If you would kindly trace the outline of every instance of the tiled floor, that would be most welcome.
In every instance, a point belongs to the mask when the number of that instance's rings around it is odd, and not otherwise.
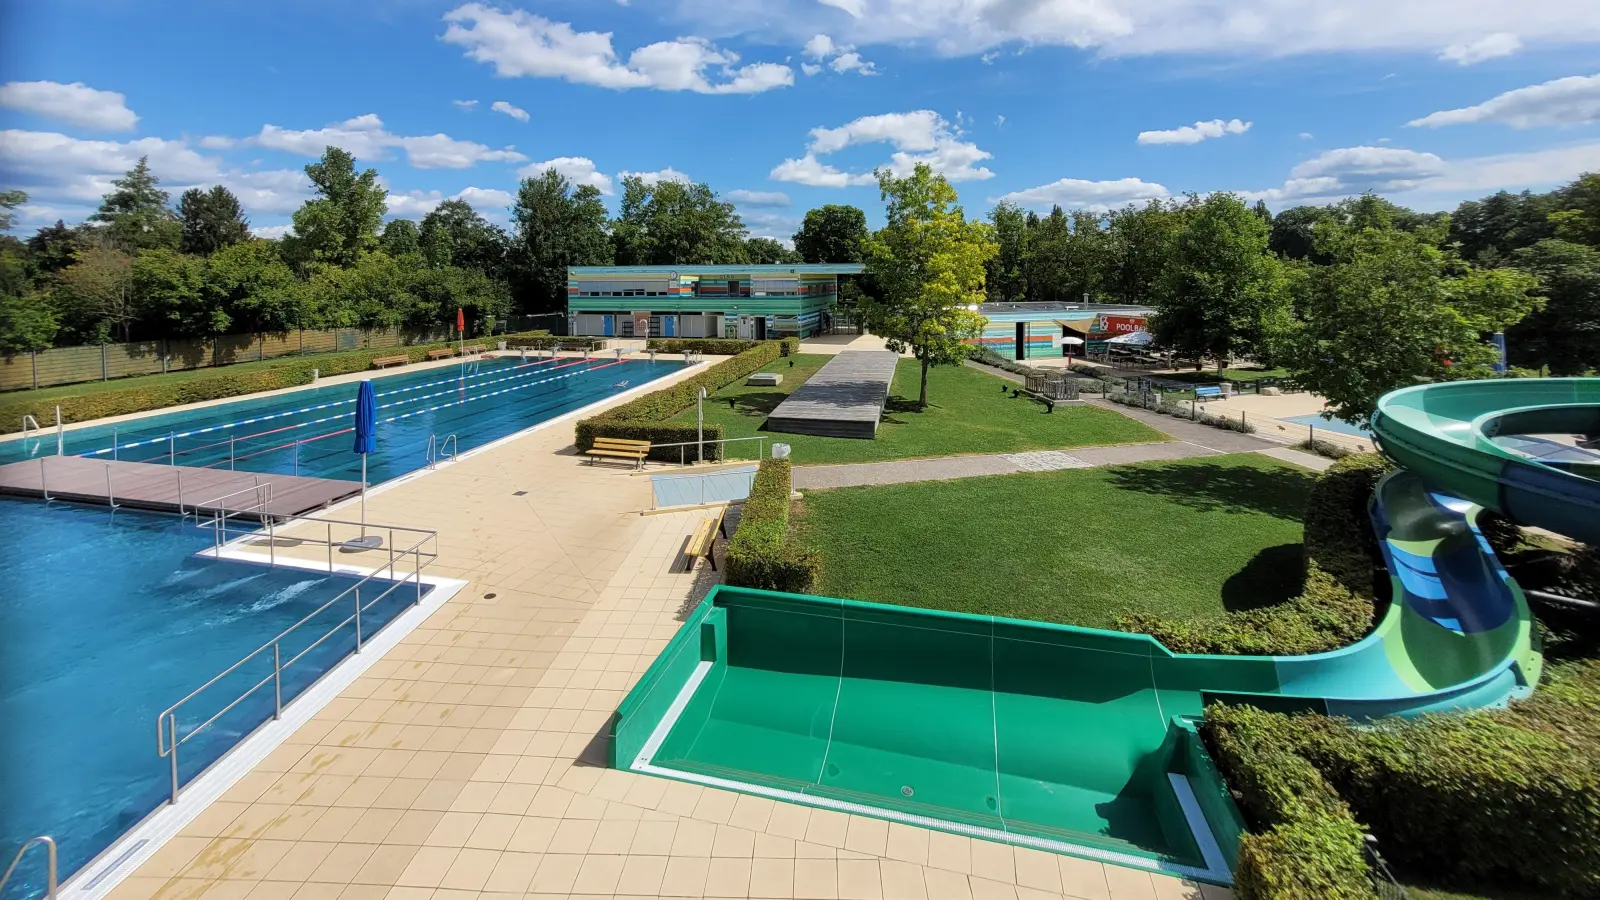
[[[1126,869],[602,768],[607,717],[716,577],[703,566],[685,573],[678,553],[703,512],[637,516],[650,502],[649,482],[615,467],[585,465],[566,448],[571,430],[556,426],[483,453],[370,498],[371,520],[438,528],[441,554],[433,572],[471,583],[131,875],[112,894],[114,900],[482,900],[573,897],[711,897],[828,900],[1159,900],[1227,897],[1229,892]]]

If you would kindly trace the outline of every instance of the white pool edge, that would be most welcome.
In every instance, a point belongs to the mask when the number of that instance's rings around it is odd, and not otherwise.
[[[104,898],[172,838],[267,757],[445,603],[467,586],[468,581],[423,575],[422,581],[432,587],[420,603],[403,612],[363,645],[362,650],[347,657],[286,707],[280,719],[264,723],[183,788],[176,804],[164,802],[61,885],[60,894],[91,900]],[[326,567],[313,562],[279,559],[276,567],[303,569],[323,575],[329,574]],[[264,562],[267,555],[233,549],[222,554],[223,559],[247,562]],[[335,574],[369,574],[369,570],[342,566]],[[152,754],[151,765],[166,768],[166,762]]]

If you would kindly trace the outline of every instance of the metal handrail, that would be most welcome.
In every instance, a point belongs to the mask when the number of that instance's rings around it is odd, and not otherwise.
[[[300,541],[328,545],[328,571],[333,573],[332,549],[336,544],[331,533],[334,525],[347,525],[388,532],[389,561],[364,577],[161,712],[156,719],[159,758],[170,758],[171,802],[176,803],[181,790],[178,748],[270,683],[274,686],[274,720],[280,719],[283,710],[282,673],[348,625],[354,624],[356,643],[354,653],[359,653],[363,647],[362,614],[410,582],[416,587],[412,605],[420,604],[423,591],[422,570],[437,558],[437,532],[428,529],[293,516],[288,521],[323,523],[327,530],[325,540],[297,536]],[[180,736],[176,717],[181,708],[224,678],[270,651],[273,662],[272,672],[249,687],[227,705]],[[287,661],[282,660],[280,643],[314,618],[343,602],[352,602],[352,612]],[[219,551],[228,538],[227,511],[218,509],[211,522],[198,524],[200,528],[212,528]],[[390,582],[389,586],[364,603],[361,596],[362,587],[379,578]],[[394,532],[408,532],[422,536],[404,550],[394,549]],[[403,572],[397,564],[409,556],[413,564],[410,572]],[[267,518],[269,543],[275,545],[271,518]]]
[[[748,476],[750,484],[747,488],[747,495],[756,475],[755,471],[743,472],[736,471],[727,471],[654,476],[652,480],[667,481],[680,481],[698,478],[700,495],[697,505],[706,506],[705,489],[706,478],[734,476],[743,474]],[[653,490],[652,510],[665,508],[660,506]],[[732,503],[738,503],[743,501],[737,500],[729,501],[711,501],[715,503],[727,502]]]
[[[458,452],[458,442],[456,433],[451,433],[441,441],[437,434],[430,435],[426,451],[426,461],[429,469],[434,469],[440,461],[454,458]]]
[[[47,849],[47,900],[54,900],[58,891],[58,879],[57,846],[54,839],[47,835],[39,835],[30,839],[23,844],[0,879],[0,891],[2,891],[27,851],[35,844],[44,844]]]
[[[753,440],[762,442],[758,449],[758,461],[765,458],[765,442],[773,439],[769,436],[754,436],[750,437],[715,439],[709,439],[701,441],[673,442],[669,443],[651,443],[651,449],[675,446],[680,446],[680,465],[687,465],[686,458],[686,447],[708,444],[722,444]]]

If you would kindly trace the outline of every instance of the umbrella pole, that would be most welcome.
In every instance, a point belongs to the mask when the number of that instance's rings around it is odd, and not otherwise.
[[[361,537],[365,539],[366,511],[367,475],[367,453],[361,453],[362,465],[361,508]]]

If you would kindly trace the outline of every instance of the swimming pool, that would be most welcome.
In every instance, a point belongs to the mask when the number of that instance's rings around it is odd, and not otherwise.
[[[0,563],[9,580],[0,600],[0,718],[5,725],[0,793],[0,845],[8,855],[34,834],[53,834],[60,846],[60,874],[65,879],[169,797],[169,762],[156,754],[156,714],[355,583],[353,577],[193,557],[213,539],[185,518],[123,510],[0,498]],[[273,714],[270,687],[227,714],[182,746],[181,777],[187,782]],[[221,709],[271,669],[270,656],[219,683],[179,715],[180,736]],[[353,630],[345,629],[284,673],[284,701],[299,694],[354,648]],[[417,594],[407,586],[362,614],[364,633],[373,634],[404,610]],[[6,900],[42,893],[44,855],[35,851],[4,891]],[[348,614],[341,608],[323,612],[283,643],[285,657],[298,652]]]
[[[502,357],[373,378],[379,405],[378,451],[368,455],[368,481],[375,484],[427,466],[430,439],[451,452],[464,452],[682,369],[682,362],[602,359]],[[64,453],[95,458],[235,469],[243,471],[360,480],[361,460],[351,449],[357,384],[345,383],[147,417],[119,424],[98,425],[66,432]],[[56,453],[55,435],[0,443],[0,462],[13,462]]]
[[[1362,438],[1371,438],[1371,430],[1363,426],[1352,425],[1339,419],[1325,419],[1319,413],[1290,417],[1282,417],[1283,421]]]

